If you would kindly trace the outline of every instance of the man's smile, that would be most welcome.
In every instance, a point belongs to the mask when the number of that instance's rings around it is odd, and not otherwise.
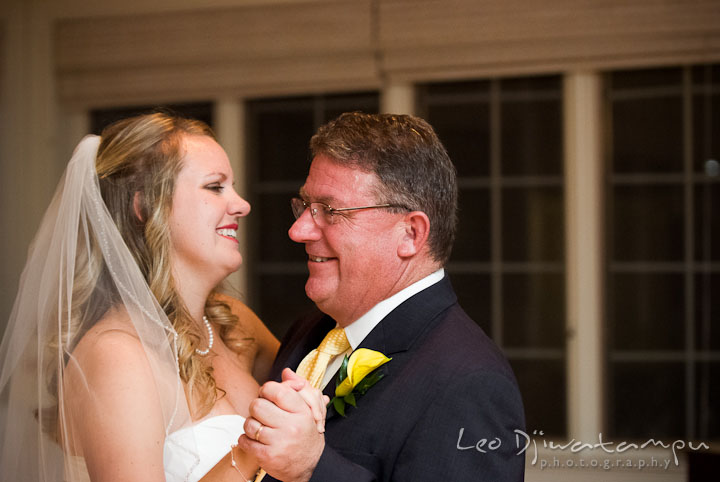
[[[308,255],[309,260],[312,262],[319,263],[323,263],[335,258],[322,257],[310,255]]]

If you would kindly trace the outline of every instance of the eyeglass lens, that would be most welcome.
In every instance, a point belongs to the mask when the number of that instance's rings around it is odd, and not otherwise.
[[[314,221],[320,226],[325,226],[333,223],[333,215],[329,212],[328,207],[321,203],[309,203],[299,198],[293,198],[291,201],[291,208],[296,219],[298,219],[304,212],[306,208],[310,208],[310,213]]]

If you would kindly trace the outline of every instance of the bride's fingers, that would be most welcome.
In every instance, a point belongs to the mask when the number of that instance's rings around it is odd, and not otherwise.
[[[248,417],[245,422],[244,427],[245,435],[251,439],[256,441],[262,444],[267,444],[267,436],[272,429],[253,418],[252,417]]]

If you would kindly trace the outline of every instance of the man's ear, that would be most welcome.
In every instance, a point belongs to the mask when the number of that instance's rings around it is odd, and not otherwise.
[[[141,223],[145,223],[145,218],[143,214],[143,196],[140,191],[136,191],[134,195],[133,202],[133,207],[134,213],[136,217]]]
[[[404,258],[412,257],[423,250],[427,243],[430,227],[430,221],[427,215],[421,211],[412,211],[406,215],[403,221],[404,232],[400,241],[397,252],[399,257]]]

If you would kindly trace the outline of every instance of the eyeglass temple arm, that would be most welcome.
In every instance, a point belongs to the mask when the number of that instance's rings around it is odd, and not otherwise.
[[[382,204],[380,205],[373,205],[356,207],[342,208],[331,208],[333,212],[349,211],[356,210],[375,208],[391,207],[395,206],[391,204]]]

